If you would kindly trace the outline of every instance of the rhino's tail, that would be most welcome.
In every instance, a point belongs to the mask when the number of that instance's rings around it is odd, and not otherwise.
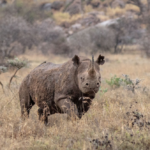
[[[38,67],[46,63],[46,61],[42,62],[40,65],[36,66]]]
[[[45,60],[44,62],[39,65],[41,65],[47,62]]]

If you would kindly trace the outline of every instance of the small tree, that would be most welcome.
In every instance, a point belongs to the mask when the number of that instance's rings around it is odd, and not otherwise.
[[[138,20],[131,17],[123,17],[119,19],[118,19],[116,24],[110,26],[110,28],[114,30],[115,36],[115,40],[114,53],[118,53],[122,52],[123,48],[124,45],[131,44],[133,43],[135,39],[138,40],[142,37],[142,34],[139,29],[140,29],[140,25]]]
[[[21,60],[17,58],[13,59],[8,60],[9,67],[14,68],[15,68],[15,72],[14,73],[11,77],[9,81],[8,87],[10,88],[11,83],[14,77],[16,77],[17,72],[21,69],[28,66],[29,62],[26,60]]]
[[[3,72],[7,72],[7,67],[3,66],[0,66],[0,74],[5,73]],[[5,92],[4,89],[3,83],[0,81],[0,84],[3,90],[3,92]]]

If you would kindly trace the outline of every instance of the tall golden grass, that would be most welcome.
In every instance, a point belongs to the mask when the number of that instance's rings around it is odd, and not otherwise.
[[[12,72],[5,73],[0,76],[0,80],[5,84],[5,95],[0,86],[0,149],[3,150],[51,150],[93,150],[97,148],[99,149],[113,149],[117,150],[126,149],[137,149],[142,150],[149,149],[150,141],[149,128],[145,126],[140,128],[137,126],[132,126],[129,119],[126,114],[128,112],[137,111],[144,115],[146,121],[150,120],[150,93],[146,94],[137,89],[135,94],[123,88],[112,89],[106,84],[105,80],[110,78],[111,76],[116,75],[121,78],[123,74],[128,74],[133,79],[137,78],[142,79],[140,86],[150,88],[150,69],[149,60],[136,54],[132,55],[112,55],[106,54],[106,63],[101,68],[102,79],[101,92],[98,92],[96,97],[93,101],[90,109],[80,120],[74,121],[68,121],[65,114],[56,114],[49,117],[49,124],[46,126],[38,120],[37,110],[37,106],[35,106],[31,109],[30,116],[26,121],[22,122],[20,118],[20,105],[18,95],[19,86],[24,77],[35,67],[44,61],[50,61],[56,63],[60,63],[64,62],[68,59],[58,56],[52,55],[48,57],[40,55],[26,55],[20,56],[28,59],[32,62],[30,68],[21,70],[18,74],[18,78],[14,80],[10,90],[7,89],[7,84]],[[91,142],[94,138],[104,142],[104,138],[107,134],[112,146],[111,148],[105,145],[96,147],[94,143]],[[109,89],[106,93],[102,92],[105,88]]]

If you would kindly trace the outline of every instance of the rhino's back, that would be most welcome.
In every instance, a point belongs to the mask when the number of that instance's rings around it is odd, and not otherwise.
[[[45,71],[55,70],[59,68],[62,64],[56,64],[49,62],[45,62],[43,63],[38,66],[32,71],[31,72],[31,73],[36,72],[42,71],[47,72]]]
[[[27,76],[23,82],[26,84],[26,88],[28,88],[29,93],[31,97],[35,103],[40,106],[43,101],[48,100],[49,102],[53,101],[54,95],[55,84],[55,80],[57,72],[59,72],[59,67],[60,69],[61,64],[54,64],[49,62],[47,63],[43,63],[35,68],[35,69],[30,72],[28,76]]]

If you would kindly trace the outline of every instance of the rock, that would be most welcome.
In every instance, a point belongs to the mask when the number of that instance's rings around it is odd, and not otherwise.
[[[54,21],[50,18],[49,18],[47,19],[46,19],[41,22],[36,21],[34,25],[40,29],[38,30],[42,29],[46,29],[47,30],[49,28],[53,28],[55,25]]]
[[[63,28],[59,26],[55,26],[53,30],[56,31],[58,31],[63,33]]]
[[[66,8],[66,10],[64,11],[69,12],[70,15],[74,15],[80,13],[82,13],[82,4],[81,0],[74,0],[73,2],[71,1]]]
[[[103,27],[101,26],[105,27],[109,27],[112,26],[117,25],[119,20],[121,19],[119,18],[115,18],[117,19],[112,19],[105,21],[102,22],[98,24],[97,23],[97,27]]]
[[[86,5],[90,5],[92,0],[85,0]]]
[[[82,25],[78,23],[75,24],[71,26],[71,30],[73,33],[81,29],[82,27]]]
[[[55,10],[60,10],[62,7],[64,3],[61,1],[55,1],[51,4],[51,8]]]
[[[1,8],[2,7],[6,5],[7,3],[7,1],[5,0],[1,0],[0,3]]]
[[[70,27],[70,23],[65,21],[66,22],[62,22],[61,25],[61,27],[65,28],[69,28]]]
[[[78,23],[75,24],[70,27],[75,30],[80,29],[81,29],[82,25]]]
[[[106,4],[105,2],[103,5],[104,8],[107,8],[108,6],[107,2]]]
[[[53,3],[49,3],[45,2],[47,3],[43,3],[40,5],[40,9],[43,10],[49,10],[53,9],[56,10],[60,10],[62,7],[64,3],[60,1],[54,1]]]
[[[43,10],[51,10],[51,5],[53,4],[49,3],[44,3],[40,5],[40,9]]]
[[[120,7],[123,8],[125,7],[125,2],[120,0],[114,0],[116,1],[112,2],[111,7],[112,5],[112,8]]]
[[[97,2],[91,2],[92,7],[94,8],[98,8],[100,6],[100,2],[96,1]]]
[[[72,3],[74,0],[66,0],[65,4],[66,6]]]
[[[85,27],[94,25],[100,22],[100,20],[95,13],[90,13],[85,17],[80,19],[78,22],[79,23],[83,26],[85,26]]]

